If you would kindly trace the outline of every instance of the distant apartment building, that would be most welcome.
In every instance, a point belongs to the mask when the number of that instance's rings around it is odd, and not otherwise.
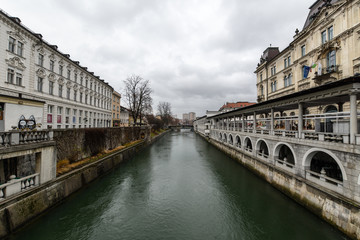
[[[194,112],[190,112],[189,115],[189,119],[190,121],[194,121],[196,118],[196,113]]]
[[[113,91],[112,102],[112,127],[119,127],[121,123],[121,115],[120,117],[121,112],[121,108],[120,104],[121,100],[121,94],[115,91]]]
[[[238,109],[243,107],[250,106],[257,103],[252,102],[238,102],[234,103],[230,102],[228,102],[222,106],[219,110],[219,112],[226,112]]]
[[[6,12],[0,11],[0,48],[2,63],[0,67],[1,78],[0,85],[0,131],[5,131],[17,128],[72,128],[95,127],[111,127],[111,101],[113,89],[110,85],[83,66],[77,61],[71,59],[69,54],[61,53],[57,46],[46,42],[40,34],[33,32],[22,24],[19,18],[9,16]]]
[[[183,113],[182,123],[185,124],[192,124],[192,123],[196,118],[196,113],[194,112],[190,112],[188,113]]]

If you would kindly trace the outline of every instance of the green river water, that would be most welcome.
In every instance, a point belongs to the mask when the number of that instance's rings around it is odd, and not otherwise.
[[[142,239],[242,239],[246,240],[283,239],[297,239],[301,240],[318,239],[347,239],[345,236],[317,217],[250,172],[192,132],[169,133],[139,153],[136,157],[124,163],[118,168],[73,195],[61,204],[11,236],[10,239],[44,240],[69,239],[127,239],[131,240]]]

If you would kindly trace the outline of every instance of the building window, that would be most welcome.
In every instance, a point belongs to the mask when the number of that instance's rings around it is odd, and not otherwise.
[[[14,74],[15,74],[13,69],[8,69],[7,78],[7,82],[13,84],[14,82]]]
[[[42,77],[38,77],[37,86],[37,90],[40,92],[44,91],[43,90],[43,78]]]
[[[80,85],[83,85],[83,77],[81,77],[80,80]]]
[[[264,90],[262,84],[260,87],[260,95],[263,96],[264,94]]]
[[[328,71],[333,71],[336,65],[336,51],[334,50],[332,51],[330,51],[327,55],[327,65]]]
[[[70,79],[71,71],[69,70],[67,70],[67,78]],[[76,81],[75,80],[75,82],[76,82]]]
[[[53,95],[54,83],[55,82],[50,81],[49,84],[49,94],[52,95]]]
[[[275,81],[271,83],[271,91],[274,92],[276,91],[276,81]]]
[[[328,28],[328,41],[331,41],[333,38],[333,26],[332,26]]]
[[[50,60],[50,69],[53,73],[54,69],[54,61],[52,60]]]
[[[70,95],[71,89],[69,88],[67,88],[67,99],[71,100],[70,99]]]
[[[288,86],[292,85],[292,76],[293,75],[289,74],[287,80],[288,78]]]
[[[76,84],[77,82],[77,74],[75,72],[74,76],[74,80]]]
[[[57,123],[61,123],[62,121],[62,107],[58,107],[57,110],[57,115],[58,113],[57,118]]]
[[[88,86],[88,80],[86,80],[86,89]]]
[[[90,86],[91,91],[92,89],[92,85],[93,83],[91,81]]]
[[[288,66],[292,65],[291,64],[291,56],[288,56],[287,60],[288,58]]]
[[[287,58],[285,58],[284,61],[284,68],[287,68]]]
[[[61,65],[59,65],[59,73],[62,77],[63,75],[63,66]]]
[[[271,76],[275,75],[276,73],[276,65],[272,67],[271,68]]]
[[[52,119],[53,107],[52,105],[48,105],[48,112],[47,119],[47,123],[52,123]]]
[[[74,90],[74,101],[77,101],[77,92],[78,91]]]
[[[324,44],[326,43],[326,30],[322,32],[321,33],[321,43]]]
[[[306,52],[306,49],[304,44],[302,47],[301,45],[301,55],[302,57],[305,56]]]
[[[85,98],[85,104],[87,104],[88,100],[88,95],[86,93]]]
[[[80,92],[80,103],[82,103],[83,93]]]
[[[15,52],[15,44],[16,40],[14,38],[10,37],[9,38],[8,50],[13,53]]]
[[[59,97],[62,97],[63,91],[63,86],[61,85],[59,85]]]
[[[39,64],[42,68],[43,66],[44,56],[41,54],[39,54],[38,57],[38,66]]]
[[[90,96],[90,103],[88,104],[92,105],[92,96]]]
[[[20,73],[16,73],[16,85],[21,86],[22,84],[22,74]]]
[[[18,41],[17,46],[17,55],[22,56],[23,56],[23,52],[24,44],[23,43]]]

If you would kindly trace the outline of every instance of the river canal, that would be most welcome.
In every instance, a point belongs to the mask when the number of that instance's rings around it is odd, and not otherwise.
[[[64,202],[10,237],[10,239],[44,240],[67,239],[91,239],[95,240],[120,239],[157,239],[179,239],[183,240],[196,239],[242,239],[247,240],[284,239],[288,240],[293,239],[305,240],[316,239],[347,239],[345,236],[300,206],[218,150],[193,132],[169,133],[151,146],[141,152],[133,159],[128,161],[112,172],[73,195]]]

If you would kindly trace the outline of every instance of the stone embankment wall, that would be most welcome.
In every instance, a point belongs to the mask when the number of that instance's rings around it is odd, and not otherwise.
[[[226,146],[220,142],[212,139],[208,139],[209,142],[258,175],[282,192],[320,217],[352,238],[356,239],[360,239],[360,205],[357,203],[345,198],[339,194],[300,177],[269,164],[263,161],[258,160],[253,156],[249,155]]]
[[[57,145],[57,161],[66,159],[72,162],[80,160],[87,157],[95,155],[105,150],[112,149],[124,144],[137,140],[148,138],[150,134],[150,128],[146,127],[123,127],[119,128],[94,128],[72,129],[60,129],[54,130],[54,139]]]
[[[67,197],[80,189],[102,175],[103,175],[120,165],[123,161],[131,159],[140,149],[153,143],[162,136],[166,134],[166,132],[152,139],[148,138],[138,144],[111,154],[105,157],[78,169],[74,170],[51,181],[15,196],[0,203],[0,239],[8,235],[22,226],[28,223],[32,219],[38,216],[50,208],[55,206]],[[129,138],[133,132],[129,130]],[[135,131],[135,133],[139,133],[141,129],[139,131]],[[124,140],[124,138],[118,138]]]

